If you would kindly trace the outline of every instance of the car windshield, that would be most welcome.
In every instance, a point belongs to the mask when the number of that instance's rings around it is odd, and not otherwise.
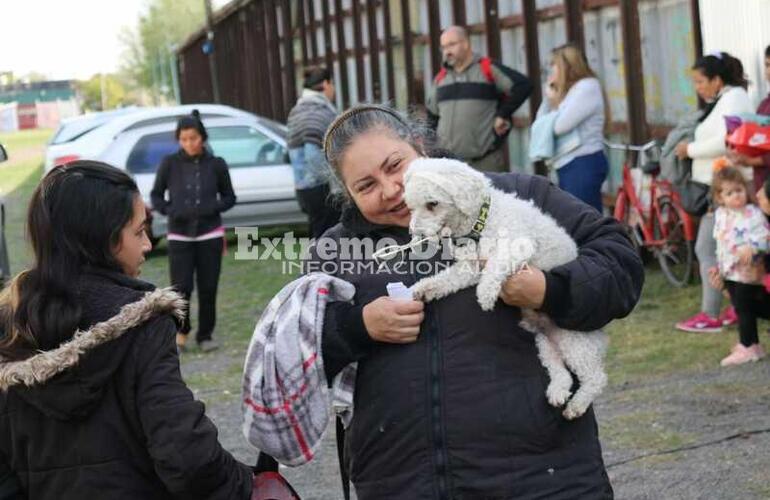
[[[79,122],[63,125],[60,128],[51,140],[50,144],[61,144],[73,141],[88,133],[104,124],[107,120],[95,120],[97,121],[87,120],[81,123]]]
[[[285,140],[287,138],[288,132],[286,125],[280,123],[275,121],[264,118],[259,118],[259,123],[264,127],[277,136]]]
[[[73,120],[62,124],[57,130],[49,144],[61,144],[74,141],[107,123],[114,118],[124,115],[132,113],[137,109],[135,106],[128,107],[110,111],[84,115]]]

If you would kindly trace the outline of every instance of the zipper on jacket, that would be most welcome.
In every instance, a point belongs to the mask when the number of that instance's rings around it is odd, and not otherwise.
[[[201,169],[200,158],[195,158],[194,162],[195,164],[195,209],[196,209],[194,213],[198,214],[200,208],[201,196]],[[194,216],[195,226],[195,234],[198,235],[199,231],[199,215]]]
[[[439,333],[436,307],[434,305],[432,313],[429,328],[430,360],[429,364],[430,368],[431,390],[430,388],[432,441],[434,449],[434,458],[438,485],[439,499],[443,500],[451,498],[449,490],[449,467],[441,415],[442,410],[440,370],[441,358],[441,342]]]
[[[439,332],[439,318],[436,304],[430,304],[425,307],[425,321],[428,338],[429,359],[428,359],[430,383],[429,391],[430,405],[430,440],[433,456],[433,461],[435,465],[434,471],[439,500],[448,500],[452,499],[448,457],[446,450],[445,435],[442,416],[441,380],[441,340]],[[415,269],[412,274],[415,282],[432,274]],[[441,259],[433,259],[431,263],[435,264]]]
[[[451,499],[449,467],[442,416],[441,381],[440,373],[441,357],[441,340],[438,329],[439,324],[437,307],[432,304],[426,307],[425,314],[427,329],[429,354],[430,390],[429,388],[431,433],[430,439],[435,467],[435,475],[437,482],[438,496],[439,500],[447,500]],[[415,281],[430,275],[416,270],[413,274]]]

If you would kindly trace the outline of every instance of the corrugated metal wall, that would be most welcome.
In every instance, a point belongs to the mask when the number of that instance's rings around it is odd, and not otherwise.
[[[635,138],[638,142],[652,135],[660,136],[678,117],[697,104],[688,75],[700,43],[692,28],[697,0],[477,0],[251,0],[233,3],[215,15],[214,37],[221,101],[283,122],[296,97],[304,66],[323,63],[334,68],[338,105],[341,109],[360,101],[393,101],[400,110],[420,105],[441,61],[438,39],[442,29],[456,23],[468,26],[475,51],[498,59],[525,74],[537,73],[542,84],[547,76],[551,49],[569,40],[584,44],[590,63],[603,80],[611,103],[614,138]],[[179,52],[181,97],[184,103],[213,101],[207,56],[201,51],[207,34],[203,30],[191,36]],[[530,113],[539,102],[539,93],[515,114],[515,130],[510,137],[509,149],[512,168],[529,169],[525,157]]]

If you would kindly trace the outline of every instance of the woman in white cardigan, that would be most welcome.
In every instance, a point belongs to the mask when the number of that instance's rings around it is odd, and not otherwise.
[[[680,159],[692,158],[692,180],[711,186],[713,164],[716,159],[726,154],[725,140],[727,131],[724,117],[741,113],[753,113],[753,107],[746,91],[747,83],[741,61],[724,52],[720,52],[700,57],[693,67],[693,80],[696,92],[707,104],[699,123],[695,130],[693,142],[680,142],[676,148],[676,153]],[[702,285],[702,300],[700,312],[676,325],[678,329],[691,332],[715,332],[738,321],[734,311],[731,307],[721,315],[722,293],[709,284],[709,269],[716,266],[716,243],[713,237],[714,215],[710,209],[700,220],[695,248],[699,263]],[[750,180],[752,172],[747,168],[744,173]]]

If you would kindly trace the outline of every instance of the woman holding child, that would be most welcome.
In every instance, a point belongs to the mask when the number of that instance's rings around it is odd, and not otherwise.
[[[323,343],[324,366],[329,381],[350,362],[358,362],[353,419],[346,434],[346,453],[349,472],[359,499],[521,498],[535,496],[554,499],[613,498],[612,490],[604,467],[593,410],[569,422],[546,399],[547,375],[537,356],[533,335],[519,326],[521,306],[545,311],[561,327],[589,332],[629,313],[638,300],[643,280],[642,264],[620,225],[538,177],[511,173],[490,175],[496,187],[530,200],[557,220],[577,242],[581,253],[575,261],[547,272],[535,269],[510,277],[493,312],[481,312],[472,287],[432,303],[387,298],[386,284],[399,281],[409,286],[425,275],[424,267],[382,269],[339,265],[346,257],[314,250],[314,260],[337,267],[336,275],[356,286],[354,303],[334,303],[327,306]],[[408,242],[410,213],[403,200],[403,176],[411,160],[429,154],[425,137],[407,118],[384,106],[357,106],[338,117],[326,133],[325,152],[347,202],[341,222],[323,235],[332,244],[346,238],[392,239],[401,244]]]

